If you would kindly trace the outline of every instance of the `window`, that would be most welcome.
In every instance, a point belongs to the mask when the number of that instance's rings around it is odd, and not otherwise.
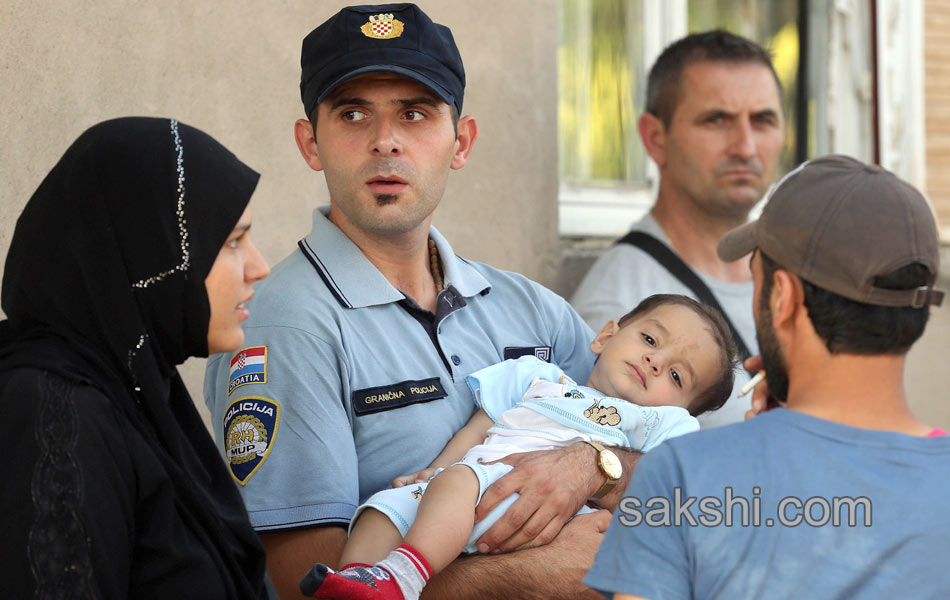
[[[783,168],[795,163],[796,102],[799,49],[797,1],[763,3],[757,0],[561,0],[559,63],[559,225],[562,236],[619,236],[652,206],[657,180],[656,167],[644,153],[635,125],[643,109],[647,71],[664,47],[687,33],[721,27],[754,40],[773,51],[773,63],[784,88],[787,126]]]

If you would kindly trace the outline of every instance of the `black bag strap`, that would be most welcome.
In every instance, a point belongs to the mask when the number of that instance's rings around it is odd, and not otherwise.
[[[704,303],[717,309],[722,315],[730,329],[737,344],[741,360],[748,358],[751,354],[746,344],[727,314],[709,288],[689,266],[665,244],[648,233],[641,231],[631,231],[615,243],[620,244],[626,243],[639,248],[648,254],[667,270],[671,274],[692,291],[697,298]]]

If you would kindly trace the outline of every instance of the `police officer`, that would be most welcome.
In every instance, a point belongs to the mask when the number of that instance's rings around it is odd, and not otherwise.
[[[281,596],[292,596],[302,575],[316,562],[336,564],[345,541],[346,527],[357,505],[396,477],[424,469],[475,410],[464,376],[493,363],[529,353],[556,363],[575,380],[586,381],[594,358],[587,348],[594,334],[563,299],[524,277],[458,258],[445,238],[430,224],[451,170],[464,167],[478,134],[475,119],[461,114],[465,80],[461,58],[449,29],[434,23],[413,4],[345,8],[309,34],[303,42],[301,92],[307,118],[295,122],[295,138],[304,160],[326,178],[331,204],[313,212],[313,230],[256,291],[244,349],[209,359],[205,393],[230,470],[242,487],[250,516],[267,549],[270,574]],[[518,503],[483,539],[482,549],[512,549],[528,541],[553,543],[491,560],[459,561],[431,584],[432,594],[447,589],[476,598],[489,588],[515,598],[525,586],[550,598],[583,596],[580,582],[608,520],[596,513],[561,526],[588,498],[618,478],[599,469],[596,451],[585,443],[567,449],[511,458],[517,469],[487,492],[478,516],[515,490],[522,493]]]

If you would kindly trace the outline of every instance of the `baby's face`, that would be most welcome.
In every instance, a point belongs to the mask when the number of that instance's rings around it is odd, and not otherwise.
[[[718,368],[720,350],[706,322],[692,310],[684,306],[672,304],[661,306],[630,321],[617,330],[615,322],[608,323],[591,345],[591,350],[599,355],[587,385],[609,396],[617,397],[642,406],[679,406],[688,409],[691,402],[714,382]]]

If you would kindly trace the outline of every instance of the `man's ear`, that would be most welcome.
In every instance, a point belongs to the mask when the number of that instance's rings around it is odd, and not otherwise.
[[[294,131],[296,142],[299,150],[304,159],[311,168],[316,171],[324,170],[319,156],[313,126],[308,119],[300,119],[295,122]]]
[[[665,166],[665,146],[666,128],[662,121],[654,115],[645,112],[638,121],[638,129],[642,142],[647,153],[661,169]]]
[[[611,319],[603,327],[593,340],[590,346],[590,350],[594,353],[598,355],[602,352],[608,342],[615,334],[619,329],[618,323]]]
[[[800,279],[788,271],[781,269],[776,269],[773,275],[772,291],[770,301],[774,327],[778,328],[791,322],[801,311],[805,310],[804,303],[804,291]]]
[[[450,166],[453,169],[461,169],[466,163],[478,134],[477,124],[473,116],[464,116],[459,119],[457,130],[457,135],[455,152]]]

